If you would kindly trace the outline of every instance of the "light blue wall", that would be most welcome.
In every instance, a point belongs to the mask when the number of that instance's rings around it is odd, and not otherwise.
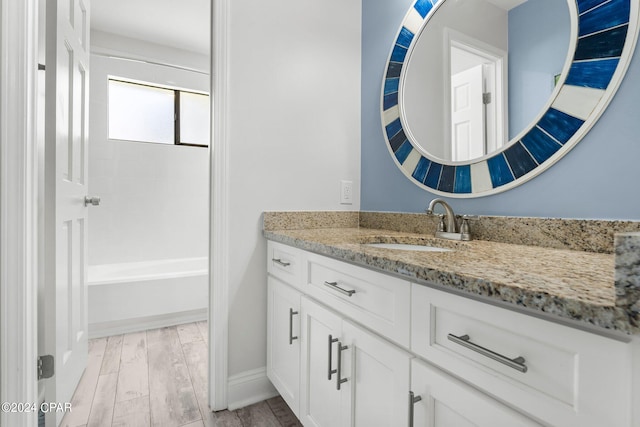
[[[567,2],[555,0],[529,0],[508,12],[509,42],[508,62],[509,76],[508,83],[509,89],[509,139],[514,137],[529,125],[546,104],[554,88],[554,76],[561,73],[567,57],[570,34],[570,17]]]
[[[497,215],[600,219],[621,219],[640,220],[640,53],[638,48],[617,94],[605,112],[586,137],[562,159],[548,170],[530,181],[516,188],[496,195],[472,199],[448,199],[457,213]],[[381,83],[386,60],[393,40],[404,15],[413,2],[409,0],[367,0],[362,2],[363,29],[362,44],[362,117],[361,208],[368,211],[422,212],[435,195],[419,188],[408,180],[396,166],[389,154],[383,137],[379,111]]]

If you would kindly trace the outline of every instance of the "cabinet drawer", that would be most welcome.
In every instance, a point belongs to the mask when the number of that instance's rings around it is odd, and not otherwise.
[[[299,288],[301,283],[302,251],[298,249],[282,244],[275,242],[269,241],[268,246],[267,269],[268,273],[293,286]]]
[[[410,342],[410,283],[400,279],[314,254],[308,254],[306,258],[306,284],[304,292],[374,331],[407,348]]]
[[[575,426],[629,425],[629,382],[628,373],[631,368],[630,346],[624,343],[482,303],[414,284],[412,288],[412,328],[411,347],[414,352],[470,383],[527,412],[535,414],[550,424]]]

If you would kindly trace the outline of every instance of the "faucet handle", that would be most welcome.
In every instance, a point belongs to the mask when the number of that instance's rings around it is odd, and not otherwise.
[[[471,240],[471,234],[469,225],[469,221],[472,220],[479,220],[479,216],[477,215],[462,215],[461,217],[460,232],[462,235],[462,240],[467,241]]]
[[[470,235],[470,228],[468,222],[468,218],[464,218],[463,216],[462,222],[460,226],[460,233],[464,235]]]
[[[456,220],[457,220],[460,227],[464,227],[468,230],[468,221],[475,221],[480,219],[481,218],[477,215],[470,215],[464,214],[466,215],[456,215]]]
[[[439,221],[437,229],[438,232],[444,232],[445,230],[444,214],[438,214],[437,216],[439,217]]]

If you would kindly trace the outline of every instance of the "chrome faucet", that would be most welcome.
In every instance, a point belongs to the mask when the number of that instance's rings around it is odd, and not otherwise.
[[[433,210],[437,204],[441,204],[445,210],[446,224],[444,231],[448,233],[455,233],[457,230],[457,226],[454,212],[450,205],[444,200],[439,198],[436,198],[430,201],[428,208],[426,210],[427,215],[433,215]]]
[[[453,240],[458,240],[467,241],[471,240],[471,235],[468,220],[477,220],[479,216],[463,215],[461,218],[461,223],[459,228],[456,220],[456,216],[451,206],[446,202],[439,198],[431,200],[426,211],[427,215],[432,215],[434,214],[433,210],[437,204],[441,204],[445,210],[445,214],[440,216],[440,220],[437,231],[435,233],[435,237]]]

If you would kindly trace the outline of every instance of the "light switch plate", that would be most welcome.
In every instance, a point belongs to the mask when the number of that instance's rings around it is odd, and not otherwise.
[[[353,181],[343,180],[341,181],[340,204],[353,204]]]

